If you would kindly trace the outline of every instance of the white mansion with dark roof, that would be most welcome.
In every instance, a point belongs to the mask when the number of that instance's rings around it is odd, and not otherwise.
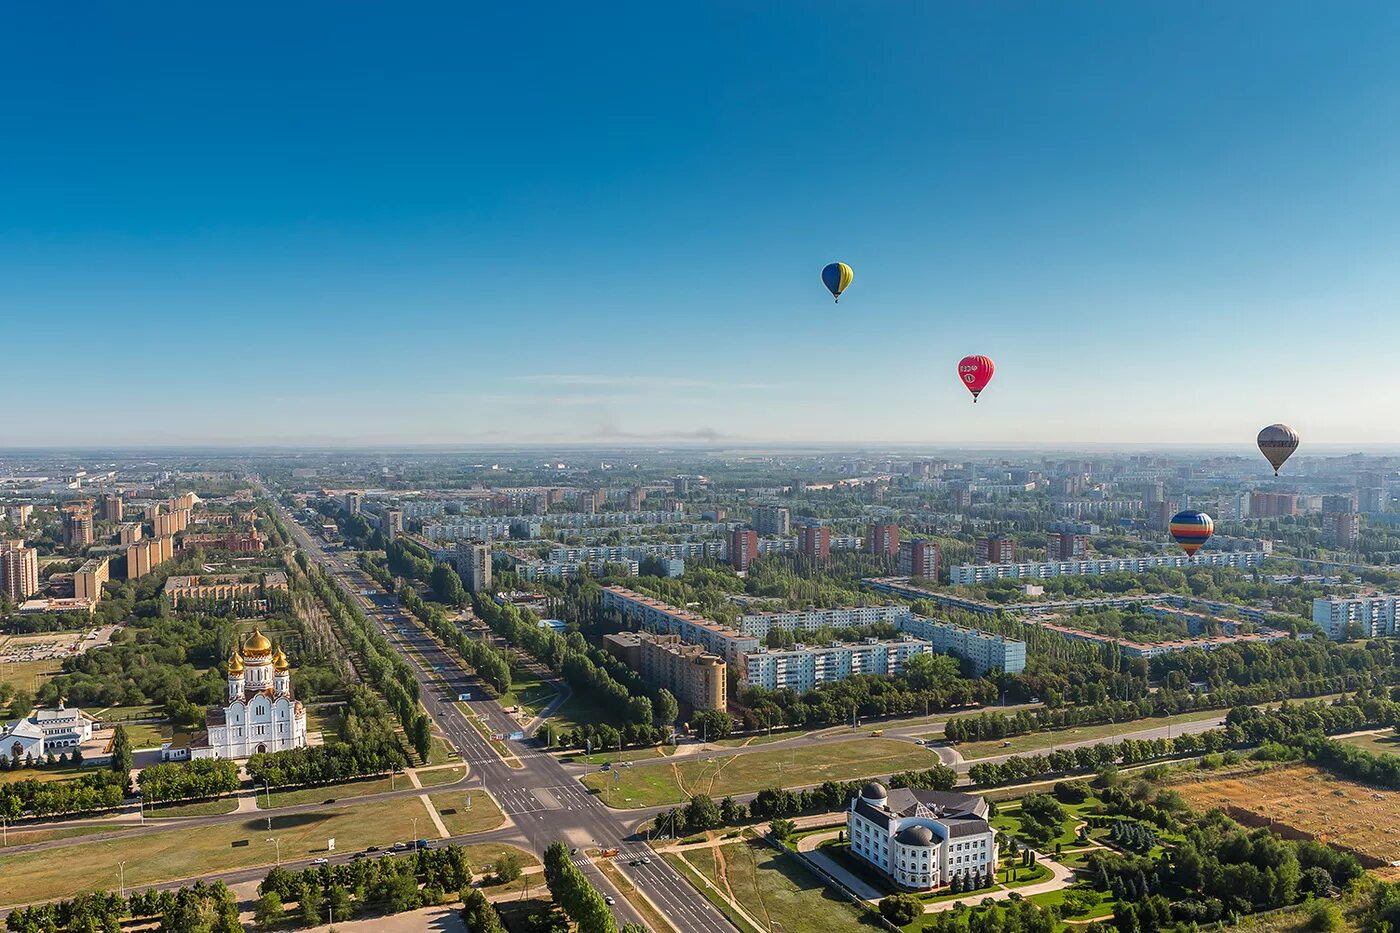
[[[870,782],[850,802],[847,823],[851,854],[881,871],[903,889],[926,890],[949,884],[955,875],[967,880],[995,871],[997,855],[994,831],[987,821],[988,805],[983,797],[957,793],[914,789],[888,790],[878,782]]]

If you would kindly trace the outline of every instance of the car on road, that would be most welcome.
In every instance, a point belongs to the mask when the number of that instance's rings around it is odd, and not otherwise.
[[[428,848],[429,844],[427,838],[421,838],[417,840],[416,839],[415,848],[419,850],[424,850]]]
[[[605,903],[610,906],[614,905],[616,903],[614,898],[610,894],[605,897]]]
[[[647,865],[651,864],[651,858],[648,856],[643,856],[640,860],[642,864]]]
[[[395,842],[391,847],[391,851],[396,852],[406,851],[410,848],[410,844],[406,842]]]
[[[311,865],[324,865],[329,864],[329,859],[326,857],[319,857],[312,860]]]

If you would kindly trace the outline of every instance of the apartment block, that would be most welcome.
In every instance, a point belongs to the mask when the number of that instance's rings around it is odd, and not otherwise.
[[[869,525],[866,537],[866,550],[873,555],[891,557],[898,557],[900,543],[899,524],[878,522]]]
[[[493,565],[490,546],[486,544],[474,544],[462,542],[456,546],[456,566],[467,590],[473,593],[485,593],[490,591]]]
[[[901,542],[899,556],[899,572],[903,575],[931,580],[938,580],[940,567],[938,546],[935,541],[923,539]]]
[[[727,705],[727,665],[723,658],[697,645],[685,644],[678,635],[660,635],[642,631],[609,634],[604,637],[605,648],[641,674],[643,680],[654,686],[667,689],[681,702],[689,705],[696,710],[725,709]]]
[[[127,580],[137,580],[145,576],[162,563],[173,558],[174,554],[173,538],[168,536],[140,539],[127,546],[125,554],[126,562]]]
[[[686,643],[698,645],[723,658],[730,664],[741,664],[744,655],[759,648],[760,640],[754,636],[745,635],[683,609],[677,608],[639,593],[620,587],[606,587],[602,592],[601,609],[608,615],[628,628],[644,629],[662,634],[677,635]]]
[[[1323,629],[1330,641],[1343,641],[1355,635],[1366,638],[1397,635],[1396,624],[1397,606],[1400,602],[1400,595],[1370,595],[1368,596],[1320,598],[1314,598],[1312,620]]]
[[[63,544],[67,550],[78,550],[92,545],[94,540],[92,511],[86,506],[68,506],[63,510],[62,521]]]
[[[1078,561],[1086,559],[1088,552],[1088,535],[1065,533],[1052,533],[1047,536],[1047,561]]]
[[[1002,534],[976,538],[975,553],[976,562],[980,564],[992,563],[997,564],[1015,562],[1016,548],[1016,539]]]
[[[18,605],[39,590],[39,571],[37,550],[32,547],[25,547],[22,541],[0,541],[0,590],[5,593],[13,604]]]
[[[100,513],[102,520],[112,522],[121,522],[123,518],[123,501],[120,495],[105,494],[100,501]]]
[[[999,670],[1009,673],[1018,673],[1024,670],[1026,663],[1026,643],[997,634],[969,628],[952,623],[910,614],[899,622],[901,630],[930,643],[934,651],[953,655],[967,662],[977,676],[981,676],[992,670]]]
[[[761,536],[777,537],[790,535],[790,512],[786,507],[774,506],[758,506],[753,509],[752,518],[752,528]]]
[[[800,544],[801,552],[806,559],[814,563],[824,563],[829,560],[831,548],[831,537],[830,530],[827,526],[808,525],[801,528],[800,533]]]
[[[742,572],[746,571],[759,552],[759,542],[758,535],[755,531],[743,529],[735,529],[730,533],[729,552],[729,559],[732,567],[737,571]]]
[[[90,559],[84,562],[74,574],[74,597],[80,599],[87,599],[95,603],[101,600],[103,593],[102,587],[109,579],[109,558],[104,557]]]
[[[124,522],[119,529],[119,542],[121,545],[128,546],[142,539],[144,528],[142,522]]]
[[[743,634],[765,639],[771,631],[813,632],[823,629],[863,628],[878,624],[899,625],[902,619],[912,614],[909,607],[896,605],[812,609],[743,615],[737,622],[737,630]]]
[[[869,639],[852,643],[834,642],[824,646],[812,647],[801,645],[785,649],[760,648],[744,657],[744,679],[747,684],[774,690],[787,688],[801,692],[809,690],[820,684],[841,680],[857,674],[892,675],[902,671],[908,658],[915,655],[931,653],[932,649],[928,642],[911,638],[892,640]]]
[[[1032,579],[1082,575],[1099,575],[1119,572],[1140,573],[1161,567],[1177,568],[1193,566],[1233,567],[1239,569],[1252,569],[1259,566],[1268,555],[1260,551],[1242,552],[1212,552],[1200,551],[1192,558],[1182,555],[1096,559],[1092,560],[1039,562],[1011,564],[959,565],[950,568],[950,583],[955,586],[967,586],[999,579],[1028,578]]]

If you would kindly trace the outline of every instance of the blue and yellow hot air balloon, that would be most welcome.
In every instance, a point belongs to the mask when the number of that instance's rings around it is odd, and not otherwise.
[[[839,297],[851,283],[853,279],[853,272],[850,266],[842,262],[833,262],[824,267],[821,274],[822,282],[832,294],[835,300],[839,302]]]
[[[1170,534],[1186,553],[1191,558],[1213,534],[1213,520],[1208,514],[1199,511],[1187,510],[1179,512],[1172,517],[1169,527]]]

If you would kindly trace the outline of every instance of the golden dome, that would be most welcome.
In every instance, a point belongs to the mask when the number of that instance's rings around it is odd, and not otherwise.
[[[278,647],[274,659],[274,669],[279,672],[286,671],[290,669],[289,661],[280,647]]]
[[[271,642],[259,629],[255,629],[254,633],[242,646],[242,654],[250,658],[262,658],[271,654],[273,646]]]
[[[235,650],[230,656],[228,664],[228,673],[231,675],[242,675],[244,672],[244,665],[241,655]]]

